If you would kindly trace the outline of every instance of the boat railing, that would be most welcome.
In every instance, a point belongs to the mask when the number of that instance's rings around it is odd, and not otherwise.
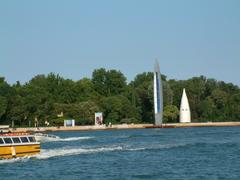
[[[36,136],[37,136],[51,138],[60,138],[58,136],[50,134],[38,133],[33,134]]]

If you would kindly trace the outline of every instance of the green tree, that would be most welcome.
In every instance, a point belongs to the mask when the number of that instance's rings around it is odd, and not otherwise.
[[[215,118],[217,118],[214,120],[219,121],[223,121],[227,119],[224,119],[229,117],[226,117],[226,109],[224,108],[228,107],[225,105],[227,105],[228,97],[227,93],[226,93],[223,91],[219,89],[215,89],[215,91],[214,89],[211,95],[211,99],[212,98],[214,103],[216,107],[216,109],[215,114],[216,114]]]
[[[0,77],[0,124],[10,124],[13,120],[17,126],[25,126],[32,122],[32,126],[36,117],[41,125],[47,120],[53,123],[57,120],[62,123],[63,119],[57,118],[57,114],[64,112],[64,118],[74,118],[80,124],[93,124],[94,114],[97,110],[104,112],[105,120],[117,123],[134,123],[138,122],[153,123],[154,112],[153,111],[153,72],[147,72],[138,74],[132,82],[127,84],[124,74],[116,70],[107,70],[103,68],[94,70],[92,79],[85,78],[75,81],[61,77],[57,74],[51,73],[47,75],[38,75],[34,77],[28,82],[22,85],[18,82],[12,85],[8,84],[3,77]],[[194,122],[210,121],[236,121],[240,119],[239,111],[240,97],[240,91],[239,87],[231,83],[227,83],[213,79],[208,79],[204,76],[196,77],[186,80],[167,80],[167,76],[162,75],[163,87],[164,109],[164,120],[167,122],[176,122],[177,118],[176,116],[182,95],[183,88],[186,88],[192,114],[192,118]]]
[[[240,119],[240,90],[239,92],[235,94],[230,97],[229,101],[228,105],[229,103],[230,108],[229,112],[228,117],[231,117],[231,120],[235,121],[239,121]]]
[[[178,118],[177,120],[179,113],[179,111],[177,107],[173,105],[168,105],[164,107],[163,118],[164,118],[164,122],[167,123],[174,123],[178,122]]]
[[[189,103],[191,108],[192,114],[192,118],[195,119],[200,119],[199,105],[200,103],[204,98],[205,88],[205,84],[206,78],[203,76],[199,76],[201,77],[195,77],[191,79],[186,81],[186,90],[188,95]]]
[[[136,107],[139,111],[141,116],[142,121],[150,123],[153,123],[153,113],[154,115],[153,108],[153,73],[148,72],[150,73],[145,73],[139,74],[135,77],[134,81],[131,82],[130,85],[134,90],[135,88],[135,94]]]
[[[214,121],[217,117],[215,111],[216,113],[216,106],[212,98],[210,97],[208,97],[200,103],[199,108],[200,113],[201,121]]]
[[[7,99],[5,97],[1,96],[0,97],[0,120],[2,116],[6,113],[7,107]]]
[[[80,80],[75,83],[75,89],[77,101],[78,102],[88,101],[89,100],[98,101],[98,100],[100,97],[100,95],[95,91],[94,86],[91,80],[87,78],[84,78]]]
[[[94,86],[95,91],[97,91],[100,95],[105,96],[107,96],[107,81],[106,83],[107,79],[107,73],[106,69],[102,68],[101,69],[97,69],[93,71],[92,78],[92,82]]]
[[[107,97],[103,99],[102,107],[106,121],[105,123],[110,122],[110,121],[113,123],[118,123],[123,119],[129,119],[133,118],[134,119],[138,119],[139,117],[139,115],[136,108],[133,106],[127,98],[121,95],[117,95],[119,96],[113,96]]]
[[[119,71],[113,70],[111,70],[107,71],[103,68],[95,70],[94,71],[92,77],[92,81],[95,89],[98,93],[104,96],[111,96],[120,94],[124,92],[126,87],[127,87],[126,80],[125,76]]]

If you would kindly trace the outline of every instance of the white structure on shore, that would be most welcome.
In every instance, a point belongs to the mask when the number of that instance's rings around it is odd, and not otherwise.
[[[163,100],[162,89],[162,85],[160,69],[158,61],[156,59],[154,69],[154,107],[155,121],[155,125],[160,126],[158,125],[162,125],[163,113]]]
[[[185,89],[184,87],[181,101],[180,110],[180,123],[190,123],[191,121],[191,115],[190,108],[188,100]]]
[[[103,113],[101,112],[95,112],[95,126],[99,126],[103,125]]]

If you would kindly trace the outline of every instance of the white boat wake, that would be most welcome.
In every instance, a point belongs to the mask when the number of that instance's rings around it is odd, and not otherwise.
[[[61,138],[57,137],[59,138],[48,137],[46,138],[45,138],[44,142],[49,142],[64,141],[73,141],[84,140],[91,139],[94,137],[75,137],[65,138]]]
[[[22,162],[26,162],[30,159],[47,159],[55,157],[68,156],[83,154],[87,154],[104,152],[119,151],[123,150],[124,149],[120,146],[116,146],[114,147],[107,147],[89,148],[78,148],[66,147],[55,149],[42,149],[40,153],[41,154],[36,155],[23,157],[12,159],[6,159],[0,160],[0,164],[11,163]]]
[[[30,158],[31,160],[31,156],[25,156],[27,157],[22,157],[10,159],[2,159],[0,160],[0,164],[5,164],[8,163],[6,164],[10,163],[23,162],[27,162]]]
[[[91,139],[94,137],[74,137],[64,138],[60,138],[59,136],[44,134],[37,133],[39,134],[35,134],[35,139],[36,137],[37,141],[44,142],[51,142],[64,141],[62,142],[69,141],[75,141],[82,140]]]
[[[82,154],[87,154],[103,152],[118,151],[123,149],[122,147],[118,146],[114,147],[108,147],[90,148],[73,148],[69,147],[58,149],[48,149],[42,150],[40,154],[38,155],[33,156],[38,159],[46,159],[54,157],[65,156],[77,155]]]
[[[175,148],[179,148],[191,145],[189,144],[164,144],[166,145],[161,145],[149,147],[131,147],[123,145],[118,145],[110,147],[102,147],[88,148],[72,147],[68,146],[60,148],[50,149],[42,149],[40,153],[40,154],[32,156],[18,158],[12,159],[6,159],[0,160],[0,164],[10,163],[21,162],[25,162],[29,160],[30,159],[37,159],[41,160],[46,159],[57,157],[68,156],[72,156],[81,154],[85,154],[98,153],[104,152],[123,151],[136,151],[155,150],[168,149]]]

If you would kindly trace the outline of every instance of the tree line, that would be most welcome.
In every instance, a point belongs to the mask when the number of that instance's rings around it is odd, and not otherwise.
[[[6,124],[18,126],[33,126],[36,120],[42,127],[46,121],[53,125],[63,125],[63,119],[75,119],[77,125],[87,125],[94,124],[94,112],[103,112],[105,124],[112,123],[112,124],[127,123],[154,123],[153,100],[153,72],[145,72],[137,75],[134,80],[128,83],[126,78],[122,72],[115,70],[108,70],[101,68],[93,71],[91,78],[84,78],[77,81],[69,79],[65,79],[57,74],[51,73],[47,75],[38,75],[34,77],[28,82],[24,84],[16,83],[11,85],[6,82],[4,77],[0,77],[0,124]],[[163,85],[164,109],[164,122],[171,123],[178,122],[179,116],[179,107],[183,88],[186,88],[192,115],[192,122],[221,121],[236,121],[240,120],[240,90],[238,86],[213,79],[209,79],[203,76],[193,78],[186,80],[176,80],[172,79],[168,80],[166,76],[162,75]]]

